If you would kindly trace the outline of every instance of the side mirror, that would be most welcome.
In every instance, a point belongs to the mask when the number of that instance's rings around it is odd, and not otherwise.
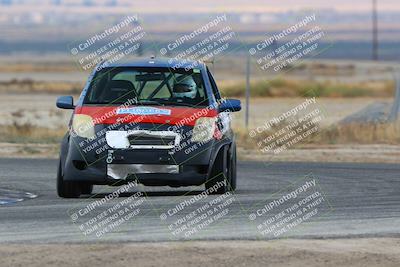
[[[56,102],[56,106],[59,108],[64,109],[73,109],[76,107],[73,104],[73,97],[71,96],[59,96]]]
[[[220,104],[218,109],[220,113],[221,112],[228,111],[232,112],[236,112],[241,110],[241,104],[240,100],[236,99],[226,99],[225,101]]]

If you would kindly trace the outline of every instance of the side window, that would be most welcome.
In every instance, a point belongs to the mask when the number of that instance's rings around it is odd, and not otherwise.
[[[211,85],[213,92],[214,95],[217,100],[220,100],[221,98],[220,94],[218,90],[217,86],[213,77],[207,67],[207,72]]]
[[[92,85],[91,85],[93,89],[89,91],[88,97],[89,101],[93,101],[99,98],[103,93],[104,95],[105,87],[105,86],[108,82],[110,78],[110,77],[109,73],[104,73],[106,74],[100,73],[98,75],[94,77],[92,81]]]

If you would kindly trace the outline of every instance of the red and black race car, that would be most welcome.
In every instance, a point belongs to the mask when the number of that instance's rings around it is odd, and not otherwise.
[[[239,100],[221,98],[215,80],[205,64],[195,61],[168,59],[151,59],[117,64],[99,65],[92,73],[75,106],[72,96],[60,96],[57,101],[57,107],[64,109],[72,109],[73,113],[69,125],[69,129],[62,141],[57,179],[57,192],[60,197],[70,198],[92,193],[93,185],[119,185],[133,181],[150,186],[169,186],[173,187],[199,185],[204,184],[209,193],[221,194],[236,189],[236,147],[234,134],[231,128],[231,112],[239,111],[241,107]]]

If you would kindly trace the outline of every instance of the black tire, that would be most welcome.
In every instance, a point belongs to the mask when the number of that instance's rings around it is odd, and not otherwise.
[[[93,185],[91,184],[83,184],[82,187],[82,194],[92,194],[93,190]]]
[[[223,146],[218,153],[213,165],[209,179],[206,181],[205,186],[206,190],[210,192],[210,194],[223,194],[227,192],[228,192],[228,188],[229,184],[228,179],[228,151],[227,146]],[[216,190],[212,189],[210,189],[214,187],[216,188]],[[223,184],[221,187],[221,183]]]
[[[69,182],[64,181],[62,174],[61,164],[61,160],[59,163],[57,174],[57,193],[59,197],[66,198],[77,198],[81,195],[82,189],[79,183]]]
[[[229,191],[235,192],[234,191],[236,190],[237,186],[237,164],[236,149],[236,145],[232,143],[229,155],[230,156],[229,165],[229,171],[228,180],[229,182],[228,187]]]

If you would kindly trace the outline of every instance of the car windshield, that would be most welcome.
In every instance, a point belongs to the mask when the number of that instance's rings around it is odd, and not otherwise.
[[[101,104],[118,105],[126,103],[136,103],[139,105],[161,105],[184,106],[208,106],[208,101],[201,73],[199,69],[190,69],[192,70],[179,69],[173,70],[169,68],[148,68],[126,67],[118,67],[116,68],[106,68],[97,72],[91,83],[88,91],[84,100],[84,104]]]

